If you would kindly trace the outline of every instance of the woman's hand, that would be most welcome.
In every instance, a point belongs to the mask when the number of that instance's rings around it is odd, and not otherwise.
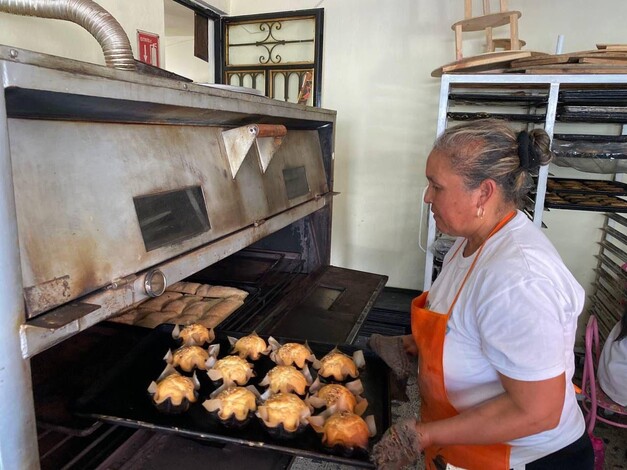
[[[385,470],[399,469],[405,466],[416,462],[425,446],[425,439],[423,434],[419,430],[420,424],[414,419],[407,419],[390,426],[381,439],[374,447],[372,452],[371,459],[378,469],[387,469]]]

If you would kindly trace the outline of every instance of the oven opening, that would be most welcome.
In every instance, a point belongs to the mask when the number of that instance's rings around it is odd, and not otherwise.
[[[338,344],[354,342],[375,300],[385,285],[386,276],[329,266],[329,213],[323,210],[305,217],[243,249],[193,274],[181,281],[200,285],[233,287],[248,292],[243,304],[220,323],[215,329],[227,332],[249,333],[254,331],[262,335]],[[139,461],[138,452],[172,458],[174,446],[193,449],[195,458],[224,460],[226,454],[235,453],[258,468],[276,469],[289,467],[292,458],[287,454],[273,451],[260,451],[235,445],[193,440],[153,430],[130,428],[79,416],[74,412],[77,403],[98,379],[123,363],[139,342],[151,333],[152,329],[131,324],[118,323],[113,318],[94,326],[33,357],[31,363],[42,469],[115,468],[156,468],[154,461]]]

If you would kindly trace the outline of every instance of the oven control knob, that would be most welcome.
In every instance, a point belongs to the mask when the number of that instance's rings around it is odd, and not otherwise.
[[[167,281],[165,276],[162,271],[156,269],[148,272],[145,277],[144,282],[144,286],[146,294],[150,297],[157,297],[164,293],[167,285]]]

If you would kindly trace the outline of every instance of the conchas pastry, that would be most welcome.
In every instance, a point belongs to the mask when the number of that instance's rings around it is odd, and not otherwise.
[[[308,418],[309,422],[315,431],[323,434],[322,439],[323,444],[329,448],[333,448],[340,453],[345,454],[351,454],[358,450],[367,451],[369,438],[376,434],[376,428],[373,415],[369,415],[365,420],[359,416],[348,411],[340,411],[326,418],[321,415]]]
[[[258,385],[268,387],[268,395],[274,394],[282,392],[287,393],[293,392],[304,397],[308,387],[313,381],[308,369],[301,371],[293,366],[274,366]]]
[[[211,329],[199,324],[194,323],[184,327],[181,329],[179,325],[176,325],[172,332],[172,337],[176,340],[181,340],[184,345],[192,345],[201,346],[206,343],[211,343],[215,338],[215,332]]]
[[[224,385],[228,386],[234,384],[242,386],[246,384],[250,378],[254,376],[253,365],[238,356],[230,355],[220,359],[210,358],[208,365],[210,368],[207,373],[210,379],[215,382],[222,380]]]
[[[363,386],[360,380],[349,382],[344,385],[332,383],[330,384],[321,384],[317,377],[309,389],[310,395],[306,400],[315,408],[325,408],[332,413],[338,411],[349,411],[361,416],[367,408],[368,404],[367,400],[360,395],[363,393]]]
[[[193,345],[179,347],[173,352],[169,350],[164,359],[166,362],[174,367],[177,367],[186,372],[190,372],[196,369],[206,370],[208,367],[208,361],[210,357],[208,350],[206,350],[199,346]]]
[[[180,413],[186,411],[189,407],[190,403],[196,402],[198,397],[198,390],[200,386],[195,374],[191,377],[183,376],[179,374],[169,365],[156,381],[151,382],[147,390],[151,394],[153,402],[160,411],[168,413]]]
[[[249,335],[240,338],[228,337],[228,339],[232,347],[232,354],[238,354],[240,358],[256,361],[263,355],[267,355],[270,351],[270,349],[263,338],[259,337],[255,331]]]
[[[268,431],[273,437],[286,438],[292,437],[305,429],[307,425],[308,419],[311,415],[311,409],[303,400],[296,395],[291,393],[279,393],[268,398],[263,404],[259,406],[256,414],[262,421]]]
[[[356,379],[359,375],[359,369],[365,365],[365,361],[363,351],[359,350],[354,352],[353,356],[351,357],[343,353],[336,347],[319,361],[314,362],[314,366],[318,371],[319,376],[326,379],[332,379],[339,382],[342,382],[350,378]]]
[[[303,369],[308,362],[313,363],[316,359],[313,353],[306,344],[304,345],[299,343],[289,342],[282,345],[272,337],[267,340],[272,350],[270,357],[277,365],[294,365],[301,369]]]
[[[231,427],[240,427],[246,424],[257,409],[257,402],[259,398],[259,394],[254,386],[242,387],[234,386],[223,389],[212,395],[210,399],[203,402],[203,407],[211,413],[215,413],[221,422],[225,425]]]

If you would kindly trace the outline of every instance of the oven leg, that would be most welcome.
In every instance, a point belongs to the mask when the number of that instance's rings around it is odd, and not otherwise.
[[[0,468],[25,470],[39,469],[37,438],[30,366],[30,361],[22,357],[20,343],[20,326],[25,320],[25,309],[22,294],[22,281],[14,194],[5,97],[4,82],[0,92],[0,416],[2,424],[0,428]],[[0,77],[6,77],[6,71],[0,65]]]

